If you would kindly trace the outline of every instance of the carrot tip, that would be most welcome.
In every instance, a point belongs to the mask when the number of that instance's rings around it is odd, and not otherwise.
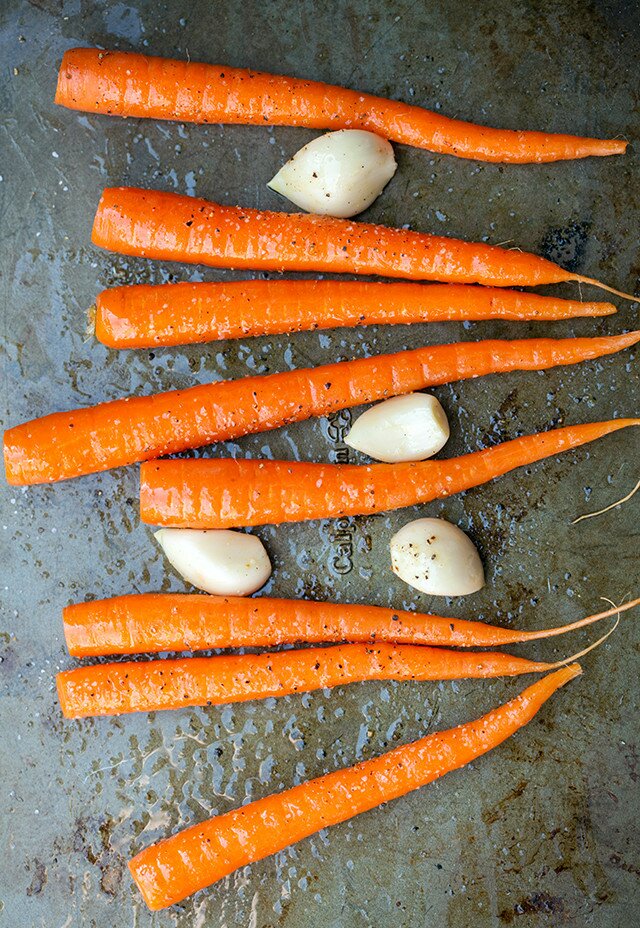
[[[634,302],[640,302],[640,295],[637,295],[615,289],[597,280],[579,275],[577,275],[568,279],[581,283],[587,284],[613,294],[621,298]]]

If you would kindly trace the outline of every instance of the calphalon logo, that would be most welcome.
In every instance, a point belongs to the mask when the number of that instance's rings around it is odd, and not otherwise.
[[[354,535],[354,526],[351,519],[342,517],[333,523],[329,539],[332,547],[329,557],[329,566],[336,573],[340,575],[348,574],[353,569]],[[336,463],[345,464],[349,462],[349,448],[344,442],[344,438],[350,428],[352,416],[349,408],[335,412],[327,418],[327,436],[334,446],[330,453],[330,459]]]

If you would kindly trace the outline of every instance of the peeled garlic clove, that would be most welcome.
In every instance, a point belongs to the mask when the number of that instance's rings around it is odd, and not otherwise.
[[[433,518],[423,518],[408,523],[393,536],[390,542],[392,570],[401,579],[409,585],[425,593],[438,596],[464,596],[479,591],[485,584],[483,567],[476,548],[467,535],[456,526],[443,519]]]
[[[241,532],[225,530],[200,530],[167,528],[156,531],[155,536],[172,566],[191,584],[211,594],[244,596],[254,592],[264,585],[272,572],[271,564],[266,550],[258,537]]]
[[[392,147],[386,139],[364,130],[338,130],[318,137],[299,150],[280,170],[270,182],[268,186],[308,212],[345,218],[356,215],[371,205],[395,173],[397,167]]]
[[[424,460],[439,451],[447,443],[450,433],[449,425],[444,409],[434,396],[416,393],[391,398],[372,407],[363,413],[355,422],[344,440],[347,445],[377,460],[391,463]]]

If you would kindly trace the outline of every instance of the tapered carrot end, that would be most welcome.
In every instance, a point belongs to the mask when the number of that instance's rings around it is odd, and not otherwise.
[[[640,342],[640,330],[635,330],[615,336],[612,336],[612,340],[616,343],[618,350],[630,347]]]
[[[575,275],[566,279],[589,285],[613,294],[621,298],[634,302],[640,302],[640,295],[637,295],[622,291],[617,290],[597,280],[579,275]]]
[[[579,315],[583,317],[602,317],[612,315],[617,313],[617,308],[614,304],[607,302],[585,302],[577,304],[579,307]]]

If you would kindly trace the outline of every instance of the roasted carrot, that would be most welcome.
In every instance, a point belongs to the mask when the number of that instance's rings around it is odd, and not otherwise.
[[[500,652],[475,652],[378,642],[374,644],[347,644],[259,654],[239,654],[90,665],[57,674],[57,689],[64,716],[68,718],[111,715],[140,711],[152,711],[240,702],[305,692],[363,681],[380,680],[424,681],[486,678],[545,672],[559,665],[533,661]]]
[[[497,627],[480,622],[390,609],[377,606],[268,598],[224,597],[200,594],[142,593],[74,604],[63,609],[63,627],[69,654],[78,658],[119,654],[155,653],[167,651],[195,651],[216,648],[269,647],[285,644],[336,642],[344,641],[365,643],[388,642],[403,644],[460,647],[491,647],[558,636],[592,624],[637,606],[640,599],[554,628],[527,630]]]
[[[255,432],[263,431],[344,408],[461,379],[514,370],[539,370],[600,357],[630,346],[640,341],[640,332],[599,338],[500,340],[442,345],[277,374],[216,383],[146,396],[137,396],[33,420],[7,430],[4,437],[4,455],[7,480],[11,485],[51,482],[116,467]]]
[[[198,528],[225,528],[370,514],[421,504],[475,487],[516,469],[594,440],[623,428],[640,425],[640,419],[619,419],[560,428],[514,439],[483,450],[450,459],[394,464],[354,465],[319,464],[268,460],[212,459],[179,459],[147,462],[141,468],[140,512],[142,521],[156,525]]]
[[[572,301],[509,290],[451,284],[384,283],[380,282],[321,280],[253,280],[247,281],[120,286],[102,291],[96,299],[95,334],[99,341],[112,348],[147,348],[308,330],[360,325],[455,321],[473,321],[493,319],[549,321],[584,316],[604,316],[617,312],[612,303]]]
[[[432,151],[481,161],[522,163],[545,162],[624,153],[627,143],[619,139],[604,140],[561,134],[495,129],[447,117],[419,107],[323,83],[236,68],[148,56],[136,53],[77,48],[65,52],[59,73],[55,102],[68,108],[103,114],[200,123],[283,125],[325,129],[355,128],[369,130],[394,141]]]
[[[94,220],[92,240],[98,246],[128,255],[223,267],[286,271],[313,271],[378,275],[387,277],[490,285],[498,287],[527,286],[573,281],[592,284],[628,299],[637,299],[589,278],[574,274],[543,258],[523,251],[394,228],[310,214],[271,212],[220,205],[201,199],[165,192],[122,187],[104,189]]]
[[[399,747],[378,757],[306,782],[290,789],[258,800],[185,829],[137,854],[129,863],[130,871],[150,910],[165,908],[208,886],[241,867],[271,855],[331,825],[337,824],[425,785],[449,772],[462,767],[496,747],[529,722],[554,692],[581,673],[580,665],[572,664],[540,679],[513,699],[476,720],[445,731],[434,733],[413,743]]]

